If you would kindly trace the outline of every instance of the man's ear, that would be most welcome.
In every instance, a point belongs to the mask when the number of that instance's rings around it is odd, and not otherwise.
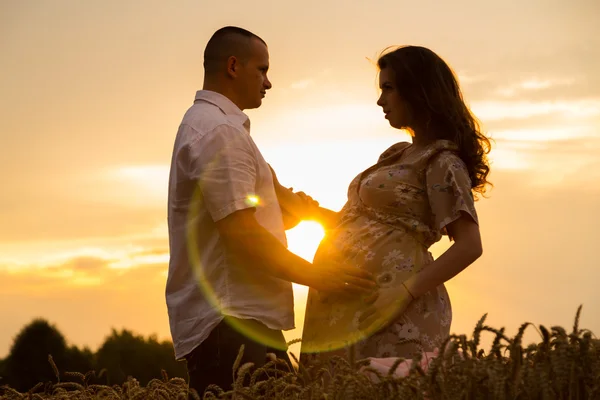
[[[230,56],[227,60],[227,74],[232,77],[236,77],[237,75],[237,70],[239,66],[239,62],[235,56]]]

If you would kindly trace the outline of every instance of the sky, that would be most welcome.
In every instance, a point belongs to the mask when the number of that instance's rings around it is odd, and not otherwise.
[[[152,0],[0,0],[0,166],[3,188],[0,203],[0,357],[6,357],[15,334],[35,317],[46,318],[64,333],[69,343],[95,350],[114,327],[170,340],[164,294],[168,257],[166,218],[167,179],[173,142],[179,122],[203,81],[202,54],[211,33],[224,25],[237,25],[255,32],[269,44],[271,88],[259,109],[249,111],[253,138],[284,184],[304,191],[335,211],[343,207],[349,182],[391,144],[411,138],[389,126],[376,102],[378,94],[374,59],[388,46],[411,44],[429,47],[447,61],[457,74],[467,102],[495,143],[491,154],[493,190],[477,203],[485,254],[448,284],[453,307],[452,333],[470,334],[478,319],[487,312],[489,324],[514,335],[521,322],[571,327],[578,305],[583,304],[581,326],[600,333],[600,295],[595,292],[600,278],[600,265],[596,253],[600,212],[600,120],[600,4],[594,0],[496,1],[458,0],[453,2],[388,0],[358,1],[244,1],[216,2],[183,0],[173,3]],[[323,234],[315,223],[303,223],[287,233],[291,250],[310,260]],[[285,333],[288,339],[300,338],[307,288],[295,285],[297,330]],[[450,245],[445,238],[431,249],[437,257]],[[525,340],[539,340],[531,328]]]

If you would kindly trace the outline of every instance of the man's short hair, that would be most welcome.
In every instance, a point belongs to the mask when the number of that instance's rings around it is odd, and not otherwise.
[[[207,43],[204,53],[204,68],[206,73],[211,73],[217,71],[227,60],[231,56],[235,56],[243,62],[247,61],[249,57],[250,40],[254,38],[259,40],[266,46],[265,41],[255,34],[245,29],[233,26],[228,26],[220,29],[215,32]]]

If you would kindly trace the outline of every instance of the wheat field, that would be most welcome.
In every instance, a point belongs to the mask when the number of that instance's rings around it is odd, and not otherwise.
[[[478,321],[471,336],[453,335],[444,343],[439,356],[430,363],[426,372],[422,369],[419,362],[413,362],[407,376],[399,377],[393,374],[402,360],[398,360],[386,375],[370,367],[367,360],[350,360],[335,358],[320,364],[305,365],[298,363],[297,368],[291,369],[283,360],[273,359],[261,368],[255,369],[251,363],[241,365],[242,347],[234,366],[234,381],[233,390],[225,391],[217,387],[210,387],[202,398],[195,392],[189,393],[185,379],[171,378],[163,371],[162,379],[151,380],[145,387],[131,376],[124,384],[112,386],[89,384],[90,379],[96,376],[96,372],[66,372],[62,377],[78,382],[61,382],[61,375],[51,356],[49,360],[56,376],[56,382],[41,382],[24,394],[5,386],[0,388],[0,398],[9,400],[24,399],[189,399],[304,399],[308,400],[359,399],[377,400],[390,399],[486,399],[540,399],[544,400],[567,399],[600,399],[600,340],[590,331],[579,327],[580,306],[570,333],[560,325],[549,328],[524,323],[513,338],[507,337],[503,329],[495,329],[485,324],[486,314]],[[538,330],[541,341],[523,347],[522,338],[527,328]],[[480,338],[485,332],[494,335],[494,341],[488,350],[480,348]]]

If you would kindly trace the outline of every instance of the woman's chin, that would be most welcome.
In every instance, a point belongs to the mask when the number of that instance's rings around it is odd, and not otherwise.
[[[386,118],[388,121],[391,127],[397,129],[403,129],[402,126],[402,124],[398,124],[397,122],[392,119],[387,118],[387,115]]]

